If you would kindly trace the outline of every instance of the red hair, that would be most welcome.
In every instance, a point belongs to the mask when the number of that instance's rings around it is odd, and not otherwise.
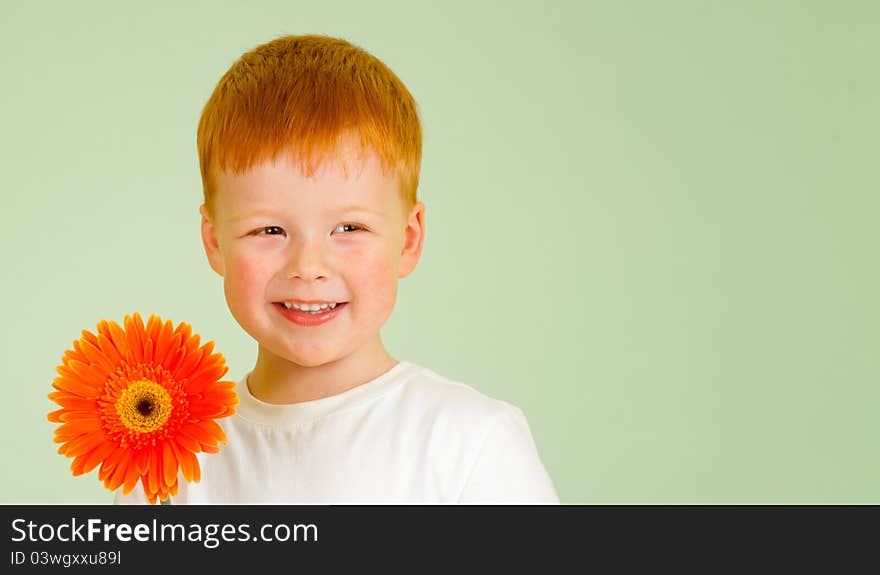
[[[385,64],[364,50],[344,40],[321,35],[281,36],[242,55],[221,78],[205,106],[198,126],[197,143],[206,209],[212,214],[211,201],[214,192],[210,174],[212,168],[241,174],[262,161],[274,159],[282,152],[291,152],[303,174],[308,178],[337,152],[337,147],[348,134],[359,136],[360,150],[371,150],[377,154],[384,172],[397,178],[407,209],[415,205],[420,169],[422,138],[416,102],[403,83]]]

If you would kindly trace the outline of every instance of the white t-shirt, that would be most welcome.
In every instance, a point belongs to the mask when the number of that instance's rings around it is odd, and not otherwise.
[[[450,381],[425,368],[402,361],[378,378],[336,395],[307,402],[281,405],[264,403],[249,394],[246,375],[236,386],[239,402],[235,415],[217,420],[229,439],[218,454],[198,453],[202,481],[188,484],[180,473],[178,495],[172,498],[172,504],[389,504],[500,503],[554,504],[559,502],[554,486],[540,459],[523,412],[508,403],[491,398],[462,383]],[[140,483],[126,497],[118,489],[115,500],[116,504],[147,503]]]

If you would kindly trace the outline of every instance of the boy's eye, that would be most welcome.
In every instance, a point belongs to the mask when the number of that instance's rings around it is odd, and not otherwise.
[[[362,230],[363,228],[357,225],[353,224],[340,224],[333,230],[338,232],[355,231]]]
[[[284,233],[283,229],[277,226],[268,226],[257,230],[257,235],[279,235]]]

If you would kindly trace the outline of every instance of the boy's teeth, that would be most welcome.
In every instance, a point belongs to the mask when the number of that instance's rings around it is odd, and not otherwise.
[[[337,305],[336,303],[324,304],[301,304],[303,305],[287,302],[283,302],[284,307],[287,309],[294,309],[302,311],[315,312],[330,309],[334,309]]]

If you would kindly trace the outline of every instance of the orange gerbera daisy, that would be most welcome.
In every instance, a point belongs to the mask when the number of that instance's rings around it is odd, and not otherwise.
[[[228,371],[222,354],[213,353],[213,341],[199,347],[199,336],[192,334],[189,324],[181,323],[176,328],[152,314],[145,327],[139,313],[124,317],[124,329],[114,322],[102,321],[97,326],[98,335],[83,329],[82,335],[64,355],[53,386],[56,390],[48,396],[62,408],[48,414],[49,421],[63,424],[55,430],[55,442],[61,443],[58,453],[74,458],[70,468],[75,476],[87,473],[100,464],[98,478],[113,492],[121,486],[125,495],[140,481],[151,504],[177,493],[179,468],[187,481],[200,481],[200,471],[196,452],[218,453],[220,442],[226,443],[226,435],[213,419],[232,415],[238,401],[232,381],[218,381]]]

